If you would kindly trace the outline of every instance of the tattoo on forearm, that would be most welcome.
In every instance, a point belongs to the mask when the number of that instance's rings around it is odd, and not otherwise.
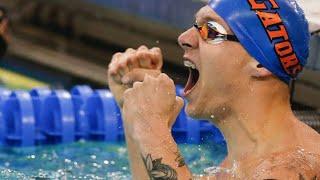
[[[149,154],[145,157],[141,156],[143,160],[148,173],[151,180],[177,180],[177,173],[173,168],[168,165],[162,163],[162,158],[152,160],[151,154]]]
[[[178,164],[178,167],[182,167],[185,166],[185,162],[184,159],[180,153],[181,152],[177,152],[174,154],[178,157],[175,158],[175,162],[179,163]]]

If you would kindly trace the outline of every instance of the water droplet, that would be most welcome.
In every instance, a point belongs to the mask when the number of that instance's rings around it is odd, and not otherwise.
[[[101,168],[101,165],[97,163],[92,163],[92,166],[97,168]]]
[[[104,160],[104,164],[108,165],[109,163],[109,161],[108,160]]]

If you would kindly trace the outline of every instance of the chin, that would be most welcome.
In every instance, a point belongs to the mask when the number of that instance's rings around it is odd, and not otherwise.
[[[188,103],[185,108],[185,110],[186,114],[192,118],[197,119],[204,119],[204,114],[202,112],[203,109],[202,108],[198,108]]]

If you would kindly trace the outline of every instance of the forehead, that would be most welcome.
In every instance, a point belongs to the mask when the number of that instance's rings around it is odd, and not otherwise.
[[[216,22],[220,24],[226,29],[228,33],[230,33],[232,32],[230,28],[227,24],[217,13],[213,11],[211,7],[207,5],[207,6],[202,7],[196,14],[195,17],[196,21],[198,24],[202,24],[207,22],[211,20]]]

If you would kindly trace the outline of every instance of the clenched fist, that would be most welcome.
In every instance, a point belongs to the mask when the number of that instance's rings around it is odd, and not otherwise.
[[[163,59],[161,51],[159,48],[155,48],[149,49],[145,46],[141,46],[136,50],[131,48],[127,49],[124,53],[118,53],[114,54],[108,69],[108,81],[109,87],[113,94],[119,106],[122,107],[123,101],[123,95],[124,91],[131,87],[134,82],[139,81],[143,81],[145,75],[147,74],[152,76],[156,76],[160,74],[163,63]]]
[[[146,140],[152,140],[151,136],[171,136],[170,130],[184,103],[182,99],[176,95],[174,82],[165,74],[161,73],[158,77],[153,77],[146,75],[143,82],[135,82],[132,88],[125,91],[124,96],[123,116],[126,122],[127,133],[138,142]]]

